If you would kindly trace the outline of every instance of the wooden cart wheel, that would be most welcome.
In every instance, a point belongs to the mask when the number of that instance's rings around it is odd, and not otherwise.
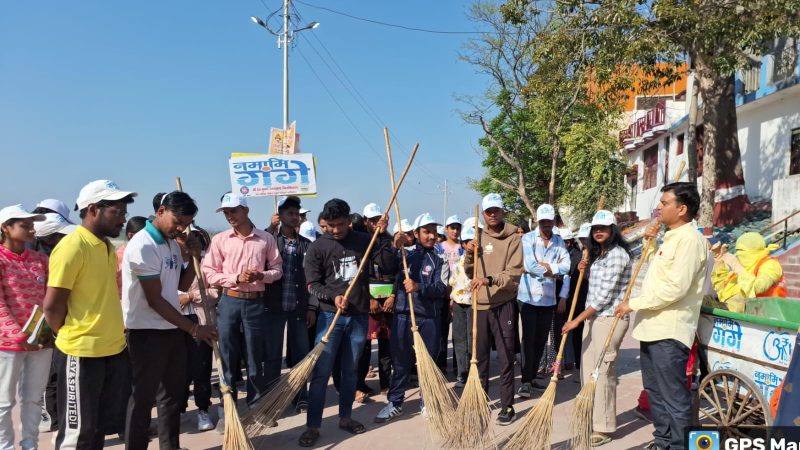
[[[752,428],[760,428],[772,425],[773,418],[770,412],[769,405],[758,386],[751,380],[738,371],[725,369],[711,372],[702,381],[699,387],[698,419],[701,426]]]

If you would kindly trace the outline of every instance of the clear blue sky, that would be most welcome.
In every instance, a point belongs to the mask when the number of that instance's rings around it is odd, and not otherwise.
[[[0,205],[20,203],[31,209],[41,198],[56,197],[72,206],[82,184],[100,178],[115,180],[122,188],[141,193],[130,213],[147,216],[154,193],[173,190],[176,174],[200,205],[198,223],[218,230],[227,224],[214,212],[220,195],[230,187],[226,163],[231,152],[266,152],[269,128],[282,126],[282,59],[274,37],[250,21],[251,14],[264,18],[282,3],[277,0],[116,2],[87,0],[78,2],[28,1],[3,2],[0,8],[0,152],[4,161]],[[442,217],[443,196],[437,188],[447,178],[451,189],[448,214],[469,212],[480,197],[467,187],[466,177],[479,177],[482,171],[476,150],[480,129],[461,120],[456,96],[480,94],[487,82],[457,56],[468,35],[444,35],[412,32],[357,21],[297,3],[303,21],[320,21],[320,28],[299,33],[290,57],[290,120],[297,121],[304,151],[317,156],[319,198],[303,200],[314,219],[324,201],[336,196],[347,200],[356,212],[371,200],[384,206],[390,195],[381,125],[387,125],[394,136],[395,165],[402,168],[415,141],[421,142],[420,153],[399,199],[404,218],[426,211]],[[411,26],[442,30],[476,30],[466,16],[469,2],[427,1],[308,0],[349,14]],[[364,111],[323,62],[323,57],[343,81],[347,81],[328,56],[328,52],[383,122],[379,124]],[[251,218],[262,227],[274,205],[271,199],[253,199]],[[359,135],[302,58],[306,58],[366,140]]]

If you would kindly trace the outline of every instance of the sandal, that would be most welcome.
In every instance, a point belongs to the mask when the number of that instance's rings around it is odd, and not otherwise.
[[[612,438],[602,433],[597,432],[593,432],[591,436],[591,447],[598,447],[610,443],[612,440]]]
[[[314,429],[308,428],[300,437],[298,443],[302,447],[313,447],[316,443],[320,435],[319,431]]]
[[[365,433],[366,429],[364,425],[352,419],[350,419],[344,424],[340,422],[339,427],[341,429],[349,432],[355,435]]]

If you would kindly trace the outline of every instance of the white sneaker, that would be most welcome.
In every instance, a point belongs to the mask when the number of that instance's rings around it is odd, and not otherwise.
[[[212,421],[209,416],[208,412],[204,411],[198,411],[197,418],[197,431],[206,431],[214,429],[215,427]]]
[[[426,408],[424,404],[423,404],[420,410],[420,414],[425,420],[429,419],[429,416]]]
[[[376,423],[382,423],[387,422],[398,416],[402,415],[402,406],[395,407],[391,401],[375,416],[374,421]]]
[[[224,434],[225,427],[224,418],[224,410],[222,405],[219,405],[217,409],[218,411],[218,420],[215,428],[215,432],[221,435]]]
[[[51,431],[51,424],[52,424],[50,416],[45,412],[43,411],[41,415],[41,420],[38,429],[40,433],[46,433]]]

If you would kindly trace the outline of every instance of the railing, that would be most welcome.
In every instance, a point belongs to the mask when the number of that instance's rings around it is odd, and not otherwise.
[[[782,240],[782,249],[786,250],[788,235],[789,237],[789,227],[788,223],[790,219],[794,217],[795,215],[800,214],[800,210],[797,210],[789,215],[767,227],[766,227],[758,232],[763,235],[766,232],[779,225],[783,224],[782,230],[775,231],[769,234],[764,236],[765,240],[769,241],[779,234],[783,233]],[[800,228],[791,231],[796,231]]]

